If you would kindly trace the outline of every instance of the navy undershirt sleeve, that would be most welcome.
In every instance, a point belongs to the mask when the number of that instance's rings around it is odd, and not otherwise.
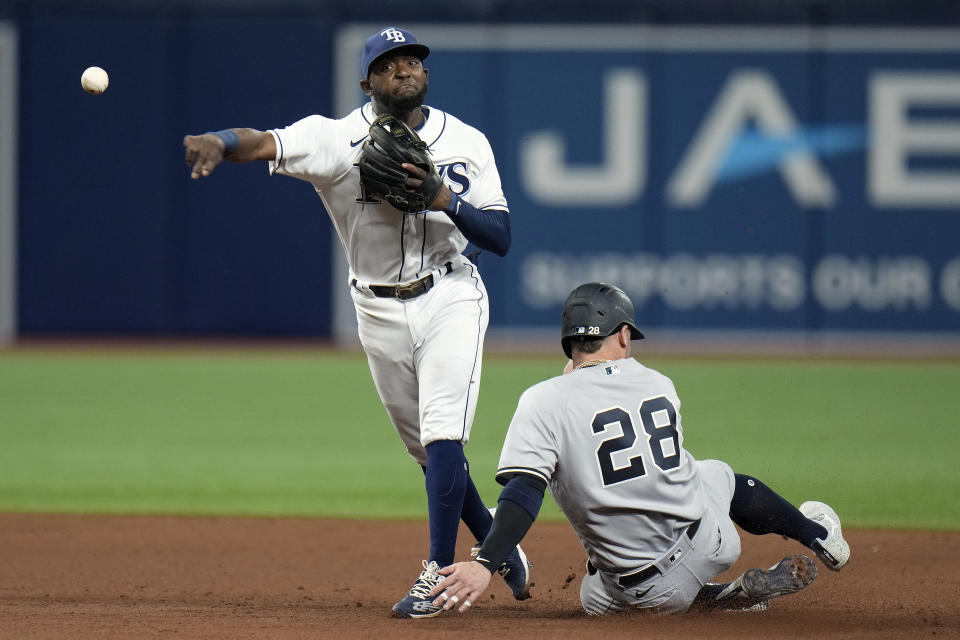
[[[502,257],[506,255],[511,243],[511,229],[509,213],[505,210],[497,209],[488,209],[480,210],[453,193],[453,198],[448,208],[444,211],[468,240],[481,249],[490,251]]]
[[[506,485],[498,500],[498,505],[491,529],[483,543],[476,560],[493,573],[502,565],[508,555],[520,542],[532,526],[542,502],[545,485],[523,476],[514,476]]]

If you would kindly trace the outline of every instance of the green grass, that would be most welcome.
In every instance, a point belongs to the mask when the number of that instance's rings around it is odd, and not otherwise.
[[[378,518],[424,518],[423,474],[404,451],[377,397],[361,354],[282,350],[118,351],[114,350],[0,351],[0,512],[222,514]],[[952,459],[960,449],[960,434],[954,422],[960,413],[960,365],[945,362],[659,359],[645,362],[673,378],[679,393],[687,448],[698,458],[720,458],[738,470],[758,477],[794,502],[818,498],[835,506],[847,526],[960,529],[960,475]],[[525,387],[560,371],[561,357],[486,357],[480,403],[468,452],[474,477],[485,499],[492,504],[499,490],[492,478],[504,435],[518,397]],[[548,499],[542,518],[563,518]]]
[[[836,507],[846,522],[859,526],[960,529],[960,474],[952,457],[960,450],[960,435],[955,424],[960,411],[960,367],[954,363],[905,363],[806,361],[774,360],[737,363],[663,363],[662,370],[673,378],[684,403],[682,410],[688,447],[695,456],[725,459],[735,470],[759,477],[796,504],[807,499],[821,499]]]

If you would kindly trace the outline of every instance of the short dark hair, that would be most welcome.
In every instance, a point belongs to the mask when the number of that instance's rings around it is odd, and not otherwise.
[[[583,353],[590,354],[595,353],[600,350],[605,337],[587,336],[574,336],[564,339],[571,352],[575,350]]]

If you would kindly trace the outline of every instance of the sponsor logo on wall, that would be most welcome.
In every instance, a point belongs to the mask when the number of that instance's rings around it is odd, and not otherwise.
[[[415,31],[432,48],[431,79],[449,79],[468,70],[483,71],[484,100],[436,80],[429,100],[483,130],[492,143],[514,219],[513,247],[488,279],[493,324],[546,327],[574,284],[601,279],[623,286],[650,322],[696,328],[960,330],[960,128],[960,30],[881,29],[591,27],[579,29],[533,25]]]

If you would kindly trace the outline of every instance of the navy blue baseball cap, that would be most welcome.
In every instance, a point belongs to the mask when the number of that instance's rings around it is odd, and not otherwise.
[[[407,50],[422,61],[428,56],[430,51],[428,47],[418,42],[412,33],[404,29],[396,27],[387,27],[366,39],[361,55],[361,69],[365,77],[369,77],[369,68],[375,60],[385,54],[402,48]]]

